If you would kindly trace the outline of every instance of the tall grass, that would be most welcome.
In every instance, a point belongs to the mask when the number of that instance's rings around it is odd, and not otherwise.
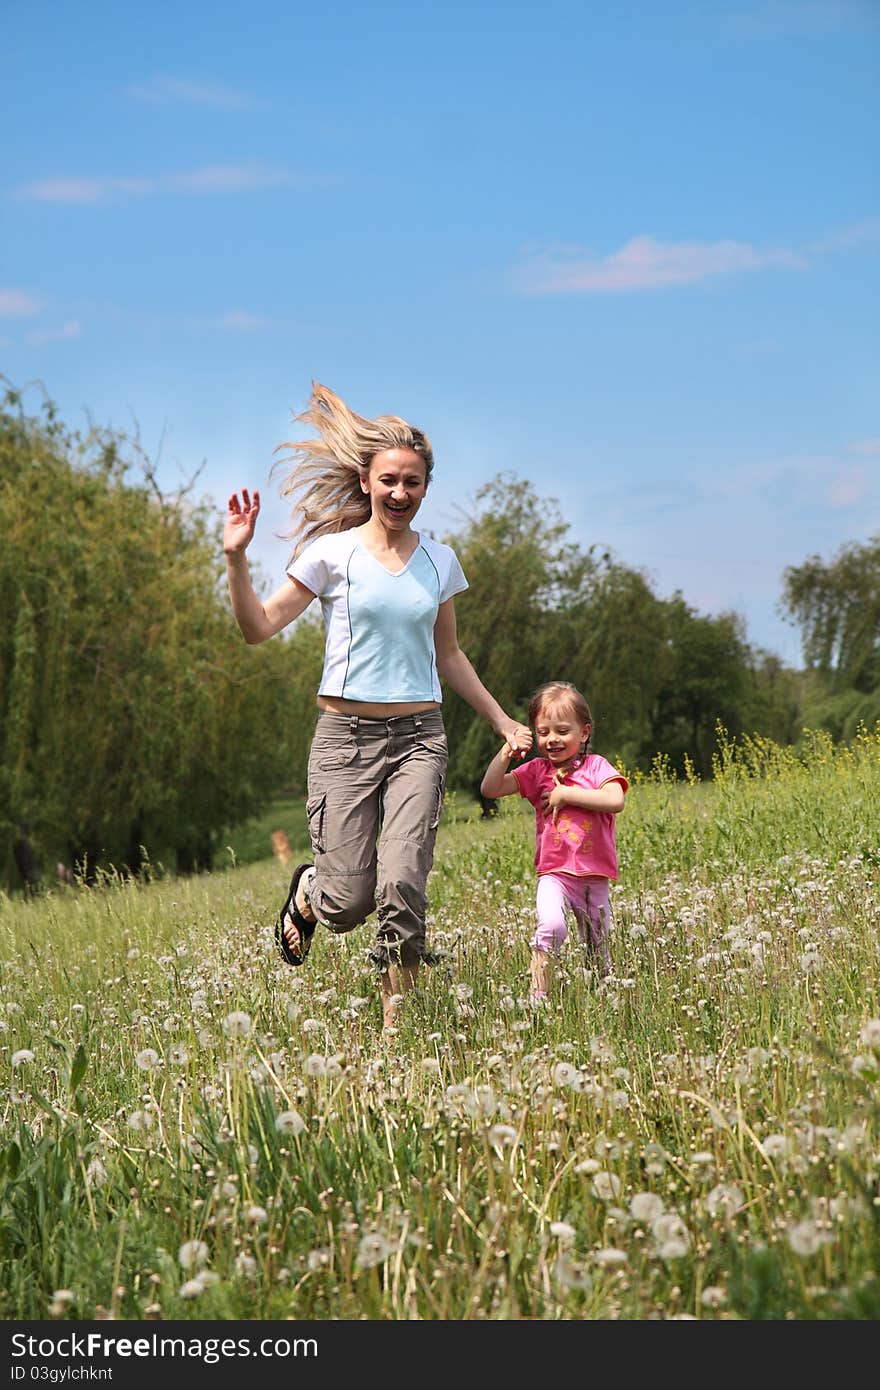
[[[814,734],[796,753],[759,740],[723,744],[713,784],[676,783],[662,766],[634,782],[617,829],[622,878],[614,893],[613,976],[598,982],[575,944],[566,943],[548,1007],[528,1005],[527,968],[534,898],[532,813],[508,801],[490,824],[450,809],[432,874],[430,935],[442,963],[423,974],[395,1035],[382,1034],[375,980],[366,960],[370,928],[342,938],[320,931],[305,969],[293,971],[273,952],[272,924],[287,884],[274,861],[196,879],[59,891],[30,902],[0,899],[2,1126],[0,1130],[0,1316],[7,1318],[522,1318],[874,1318],[880,1315],[878,1199],[880,729],[843,749]]]

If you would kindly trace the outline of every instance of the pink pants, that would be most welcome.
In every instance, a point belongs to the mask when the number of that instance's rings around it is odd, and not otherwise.
[[[567,935],[566,907],[570,909],[575,919],[580,940],[597,959],[604,974],[610,967],[610,955],[608,941],[610,921],[609,879],[600,877],[582,877],[564,873],[550,873],[539,875],[537,889],[537,927],[530,946],[551,954],[559,951]]]

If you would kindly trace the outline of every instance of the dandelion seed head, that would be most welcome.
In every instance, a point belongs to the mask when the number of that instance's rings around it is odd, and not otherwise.
[[[805,1258],[812,1256],[820,1249],[824,1242],[824,1235],[814,1220],[804,1220],[789,1228],[787,1235],[788,1244],[794,1253],[800,1257]]]
[[[633,1218],[637,1221],[650,1224],[662,1214],[664,1209],[664,1203],[660,1196],[651,1192],[641,1192],[633,1196],[630,1203],[630,1212]]]
[[[35,1053],[29,1049],[25,1048],[13,1053],[10,1060],[12,1068],[17,1068],[35,1061]]]
[[[714,1218],[719,1216],[728,1217],[733,1215],[741,1209],[743,1201],[741,1189],[734,1183],[721,1183],[712,1188],[706,1197],[705,1204],[710,1216]]]
[[[306,1122],[299,1112],[292,1110],[287,1110],[277,1114],[275,1120],[275,1127],[277,1132],[283,1135],[297,1136],[305,1131],[307,1127]]]
[[[594,1175],[592,1183],[592,1190],[599,1199],[605,1201],[612,1201],[617,1199],[621,1190],[621,1179],[614,1174],[606,1171],[600,1171]]]
[[[244,1011],[233,1011],[224,1018],[222,1026],[226,1036],[230,1038],[240,1038],[245,1039],[249,1037],[254,1029],[251,1017]]]
[[[705,1307],[712,1309],[721,1307],[726,1304],[727,1298],[725,1290],[718,1286],[708,1286],[701,1292],[701,1304]]]
[[[206,1263],[209,1255],[209,1248],[203,1240],[193,1239],[182,1244],[178,1252],[178,1261],[181,1267],[185,1270],[197,1269]]]
[[[382,1232],[376,1231],[364,1235],[360,1241],[356,1261],[359,1268],[364,1269],[373,1267],[382,1263],[394,1252],[395,1247]]]
[[[576,1229],[569,1224],[563,1221],[555,1221],[550,1223],[550,1234],[561,1241],[565,1242],[574,1240],[576,1235]]]
[[[139,1070],[146,1071],[151,1071],[156,1068],[160,1060],[158,1052],[152,1048],[144,1048],[135,1055],[135,1063]]]

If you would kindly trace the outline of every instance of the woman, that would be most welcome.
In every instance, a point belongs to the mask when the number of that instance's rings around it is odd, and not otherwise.
[[[317,431],[317,438],[287,445],[296,463],[281,492],[294,498],[294,549],[285,584],[263,604],[251,585],[245,553],[259,513],[259,493],[232,495],[223,536],[233,613],[247,643],[269,639],[302,614],[317,596],[326,625],[325,659],[317,699],[319,714],[309,759],[307,808],[314,863],[298,865],[275,929],[283,957],[294,966],[306,960],[317,921],[345,933],[378,911],[377,942],[370,956],[380,969],[385,1027],[394,1027],[400,998],[412,988],[425,953],[426,886],[442,804],[447,758],[439,676],[476,710],[523,757],[532,743],[531,729],[509,717],[482,684],[457,641],[454,596],[468,586],[454,551],[412,529],[433,471],[432,449],[424,433],[396,416],[360,417],[328,388],[314,383],[310,409],[299,417]]]

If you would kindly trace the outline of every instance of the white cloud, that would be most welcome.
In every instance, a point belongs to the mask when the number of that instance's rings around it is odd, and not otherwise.
[[[251,332],[271,325],[271,320],[263,316],[252,314],[246,311],[236,310],[222,315],[220,319],[221,327],[244,332]]]
[[[0,316],[28,316],[37,313],[42,307],[41,303],[32,296],[21,290],[0,288]]]
[[[79,337],[81,333],[81,324],[76,320],[69,320],[65,324],[52,328],[33,330],[26,335],[26,340],[30,345],[40,346],[51,342],[67,340]]]
[[[831,507],[837,509],[851,507],[863,500],[869,491],[869,484],[865,467],[840,468],[831,478],[828,489],[828,502]]]
[[[708,278],[775,267],[793,270],[807,268],[808,262],[801,254],[785,249],[759,249],[749,244],[734,241],[661,243],[647,234],[630,239],[621,249],[599,259],[585,250],[549,250],[539,253],[517,269],[516,278],[519,288],[531,293],[618,293],[692,283]]]
[[[214,192],[243,192],[279,186],[292,182],[293,177],[289,171],[276,167],[256,165],[209,165],[182,173],[141,177],[119,176],[89,177],[66,177],[35,181],[18,190],[17,196],[24,200],[57,203],[91,205],[119,198]]]
[[[134,99],[154,104],[184,104],[230,110],[243,109],[251,105],[251,100],[246,94],[227,86],[160,75],[156,75],[147,82],[132,84],[127,91]]]

